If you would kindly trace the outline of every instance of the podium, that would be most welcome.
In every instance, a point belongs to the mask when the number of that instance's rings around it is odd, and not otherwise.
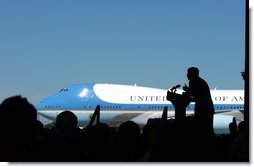
[[[167,91],[167,95],[166,99],[172,103],[174,105],[175,109],[175,120],[180,120],[185,118],[186,116],[186,107],[190,104],[191,100],[191,98],[189,97],[183,96],[185,95],[178,94],[174,92]]]

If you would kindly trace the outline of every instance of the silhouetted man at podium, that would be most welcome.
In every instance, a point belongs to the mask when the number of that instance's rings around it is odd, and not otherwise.
[[[189,81],[189,87],[186,86],[188,85],[183,86],[184,94],[191,97],[195,103],[194,114],[197,121],[198,127],[202,130],[201,133],[213,134],[214,133],[213,128],[213,116],[215,112],[213,103],[210,92],[210,89],[206,81],[199,77],[199,69],[195,67],[190,67],[187,71],[187,77]]]

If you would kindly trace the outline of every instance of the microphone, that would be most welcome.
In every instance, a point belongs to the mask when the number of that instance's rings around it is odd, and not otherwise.
[[[175,93],[176,89],[181,87],[181,85],[179,84],[175,86],[170,89],[172,93],[173,91],[173,89]]]

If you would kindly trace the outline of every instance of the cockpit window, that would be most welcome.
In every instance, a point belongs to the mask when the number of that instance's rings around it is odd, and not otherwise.
[[[68,89],[66,88],[62,89],[58,92],[68,92]]]

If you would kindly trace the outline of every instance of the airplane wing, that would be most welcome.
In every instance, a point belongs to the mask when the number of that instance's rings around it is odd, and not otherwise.
[[[244,119],[244,115],[242,110],[226,110],[224,111],[220,111],[215,113],[215,114],[220,115],[224,115],[231,116],[235,117],[238,121],[243,121]]]

